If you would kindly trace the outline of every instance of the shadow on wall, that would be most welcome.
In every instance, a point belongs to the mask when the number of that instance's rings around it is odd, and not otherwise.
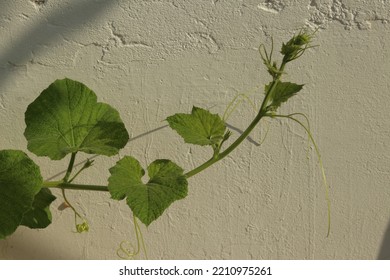
[[[0,84],[4,83],[13,72],[5,70],[15,61],[19,64],[27,64],[31,57],[32,50],[36,54],[40,52],[45,45],[51,42],[62,38],[61,35],[68,34],[79,31],[82,25],[101,14],[117,2],[115,1],[101,1],[97,2],[94,0],[74,0],[66,5],[62,5],[56,10],[46,17],[42,17],[40,21],[26,30],[19,38],[14,38],[11,46],[7,49],[0,50]],[[18,237],[10,240],[0,240],[0,250],[7,253],[7,259],[19,258],[23,255],[23,259],[69,259],[69,257],[61,252],[50,253],[50,248],[43,246],[31,246],[30,241],[22,237]],[[0,2],[0,16],[7,13],[7,4],[4,8],[4,2]]]
[[[390,260],[390,221],[387,228],[387,229],[384,235],[380,250],[377,259],[380,260]]]
[[[69,251],[58,250],[58,248],[55,248],[47,242],[37,244],[32,243],[31,239],[27,238],[21,235],[11,237],[9,240],[0,240],[1,249],[0,259],[9,260],[67,260],[74,259],[74,256],[69,255]]]
[[[12,65],[12,61],[16,60],[18,64],[24,64],[31,60],[31,53],[33,50],[35,54],[39,53],[44,45],[61,37],[61,35],[74,32],[79,30],[77,28],[102,13],[115,3],[117,1],[103,1],[97,2],[93,0],[78,0],[74,1],[71,1],[68,5],[59,7],[58,10],[53,11],[50,15],[44,18],[38,23],[27,30],[25,32],[21,37],[14,40],[12,46],[11,46],[0,53],[0,68],[3,68]],[[0,76],[0,84],[6,80],[11,71],[1,71],[4,72]],[[5,12],[0,7],[1,13]]]

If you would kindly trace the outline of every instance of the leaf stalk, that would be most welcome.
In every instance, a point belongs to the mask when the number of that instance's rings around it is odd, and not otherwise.
[[[108,192],[108,188],[107,186],[99,185],[76,184],[72,183],[66,183],[62,181],[44,181],[42,187],[45,188],[56,188],[73,190],[77,190],[96,191],[103,191]]]

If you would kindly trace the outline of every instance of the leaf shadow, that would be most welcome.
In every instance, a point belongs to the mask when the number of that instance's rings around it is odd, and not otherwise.
[[[241,134],[244,132],[244,131],[238,128],[227,123],[226,122],[226,126],[231,129]],[[248,136],[246,138],[247,142],[248,141],[256,146],[260,146],[262,144],[258,142],[253,139],[252,137]]]

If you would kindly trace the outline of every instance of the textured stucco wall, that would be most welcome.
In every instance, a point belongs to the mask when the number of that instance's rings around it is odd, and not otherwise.
[[[321,46],[310,50],[300,59],[288,66],[286,80],[307,84],[303,91],[282,107],[282,112],[306,112],[311,121],[311,128],[320,148],[331,188],[332,218],[332,235],[326,239],[327,218],[324,191],[315,153],[307,144],[307,137],[302,129],[293,123],[266,120],[251,136],[254,141],[247,141],[222,162],[189,180],[189,194],[186,199],[176,202],[149,228],[142,227],[150,258],[157,259],[368,259],[390,257],[390,185],[390,122],[390,0],[240,0],[169,0],[165,1],[107,0],[20,0],[10,1],[0,0],[0,149],[12,148],[26,150],[24,110],[54,79],[68,77],[82,81],[97,93],[99,100],[109,103],[118,109],[133,138],[164,125],[163,119],[176,112],[189,112],[193,105],[209,108],[216,113],[221,113],[236,94],[244,92],[260,102],[261,90],[252,90],[270,81],[256,49],[261,42],[270,44],[272,35],[277,47],[302,27],[319,28],[316,41]],[[57,190],[58,199],[53,205],[53,224],[45,230],[18,229],[14,235],[0,242],[0,259],[114,259],[121,240],[134,240],[130,211],[124,202],[111,201],[107,193],[68,192],[68,196],[90,221],[90,233],[73,234],[73,215],[70,210],[56,211],[62,200]],[[123,155],[130,154],[139,159],[143,166],[158,158],[170,158],[188,171],[206,159],[211,151],[186,145],[167,127],[135,139],[114,158],[98,157],[95,165],[82,176],[81,183],[106,184],[108,169]],[[240,106],[228,121],[234,127],[244,129],[255,114],[246,103]],[[41,166],[44,177],[49,178],[65,169],[68,161],[54,162],[28,154]],[[269,131],[266,141],[259,147],[255,145],[265,134],[268,127]]]

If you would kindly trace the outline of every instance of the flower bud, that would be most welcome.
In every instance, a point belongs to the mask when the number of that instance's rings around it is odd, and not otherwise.
[[[308,34],[304,32],[300,32],[299,34],[294,36],[285,44],[283,43],[282,47],[281,52],[284,56],[283,60],[285,63],[293,60],[297,58],[308,48],[313,36],[312,34]]]

